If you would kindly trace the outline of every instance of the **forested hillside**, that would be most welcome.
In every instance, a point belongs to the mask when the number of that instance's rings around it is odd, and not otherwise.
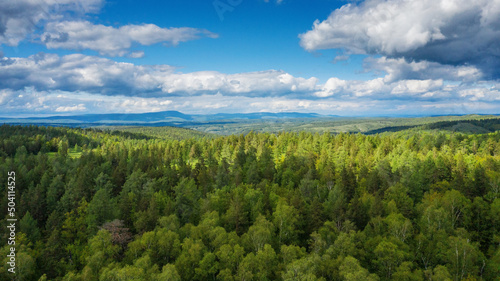
[[[409,128],[427,129],[438,129],[450,131],[456,131],[464,133],[485,133],[500,129],[498,125],[500,118],[496,115],[462,115],[460,116],[444,116],[404,118],[386,117],[334,117],[312,118],[293,118],[262,120],[227,120],[227,122],[221,122],[201,124],[192,124],[178,125],[201,131],[222,135],[241,134],[246,134],[251,131],[263,133],[296,132],[303,132],[320,133],[324,132],[339,133],[343,132],[373,134],[384,132],[398,131],[405,130]],[[491,125],[497,124],[496,127]]]
[[[16,172],[17,260],[16,280],[500,280],[500,132],[478,135],[434,132],[399,132],[380,135],[288,133],[274,134],[261,133],[213,138],[193,138],[181,140],[161,139],[129,132],[108,133],[101,130],[11,126],[3,125],[0,129],[0,180],[3,188],[1,200],[0,280],[12,280],[12,274],[7,271],[7,213],[8,201],[6,188],[8,172]]]
[[[392,126],[390,126],[365,132],[367,134],[374,134],[388,132],[392,132],[401,131],[409,129],[413,129],[413,131],[431,130],[435,130],[451,132],[457,132],[469,134],[478,134],[491,133],[500,130],[500,118],[487,118],[483,119],[475,119],[451,121],[442,121],[434,122],[423,125]]]
[[[145,135],[152,137],[161,139],[174,140],[180,140],[192,138],[214,138],[218,136],[210,133],[206,133],[190,129],[174,127],[167,126],[161,127],[151,127],[129,126],[103,126],[101,127],[103,130],[107,130],[123,132]]]

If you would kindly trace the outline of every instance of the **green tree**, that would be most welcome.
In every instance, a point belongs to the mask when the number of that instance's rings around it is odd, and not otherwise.
[[[88,205],[87,218],[86,218],[89,229],[94,230],[98,229],[96,227],[102,226],[105,222],[113,220],[117,216],[116,211],[116,205],[115,200],[111,198],[111,188],[102,188],[97,191]]]
[[[221,246],[219,250],[216,252],[216,256],[218,257],[220,269],[229,269],[232,274],[235,274],[237,270],[239,264],[242,260],[244,256],[245,252],[243,248],[239,245],[230,245],[226,244]]]
[[[484,260],[484,258],[480,251],[478,250],[476,245],[470,241],[470,239],[466,238],[450,236],[448,239],[447,243],[445,259],[447,263],[450,272],[455,280],[460,280],[465,279],[468,275],[474,276],[478,276],[479,266]]]
[[[342,263],[340,267],[340,274],[343,278],[343,280],[350,281],[375,281],[379,280],[378,276],[374,274],[370,274],[366,269],[361,266],[358,260],[351,256],[348,256],[344,258]]]
[[[249,228],[248,232],[243,235],[243,240],[247,241],[247,244],[251,246],[251,249],[255,252],[257,252],[263,248],[265,244],[272,244],[272,239],[274,232],[274,225],[266,219],[264,215],[259,215],[259,216],[253,225]]]
[[[392,276],[393,281],[394,280],[415,281],[423,281],[424,279],[423,274],[421,270],[413,270],[414,265],[410,262],[403,262],[396,270]]]
[[[199,267],[199,264],[203,257],[204,256],[205,248],[203,244],[200,240],[194,240],[190,238],[185,238],[182,243],[182,250],[179,256],[175,262],[175,266],[180,275],[183,280],[193,280],[196,272],[195,269]]]
[[[405,242],[411,235],[413,231],[413,228],[410,220],[405,218],[402,214],[398,214],[392,213],[386,217],[385,220],[388,226],[388,230],[391,235],[397,239],[402,242]]]
[[[287,266],[285,271],[283,272],[282,277],[284,281],[306,281],[321,280],[325,280],[324,278],[316,275],[317,267],[320,262],[321,258],[316,255],[310,255],[310,256],[300,259],[294,261]]]
[[[200,280],[216,280],[216,275],[219,270],[219,262],[217,261],[217,257],[214,253],[210,252],[206,252],[203,258],[200,262],[199,268],[195,268],[196,275],[195,279]]]
[[[83,271],[83,276],[85,280],[98,279],[100,271],[102,268],[108,265],[118,258],[119,246],[113,244],[111,234],[106,230],[100,230],[96,235],[89,240],[88,245],[88,249],[89,255],[86,260],[86,265]]]
[[[297,222],[298,216],[297,218],[297,213],[293,206],[288,205],[284,199],[279,200],[275,211],[273,214],[273,222],[278,233],[278,245],[289,243],[293,241],[296,237],[295,226]]]
[[[160,274],[158,274],[154,280],[157,281],[181,281],[181,278],[175,266],[171,264],[167,264],[163,266],[162,271]]]
[[[88,203],[83,198],[77,209],[65,214],[65,220],[62,226],[61,237],[63,239],[67,254],[68,263],[75,269],[80,269],[86,258],[86,244],[88,237],[88,231],[86,221]]]
[[[174,187],[175,197],[175,208],[182,224],[187,222],[196,223],[199,221],[199,207],[198,200],[200,199],[201,195],[199,191],[196,186],[194,179],[189,179],[185,178],[180,181],[178,185]]]
[[[261,250],[259,250],[255,256],[256,271],[253,275],[259,280],[276,280],[275,274],[278,260],[277,261],[277,256],[273,248],[267,243]]]
[[[20,231],[26,234],[29,240],[33,243],[37,242],[41,238],[41,234],[39,229],[37,225],[37,221],[33,219],[33,218],[28,211],[22,219],[21,219],[19,224],[20,226]]]
[[[395,271],[398,266],[403,262],[406,256],[405,252],[399,249],[397,245],[391,242],[384,240],[382,240],[375,248],[374,252],[377,258],[376,263],[382,276],[388,279],[390,279],[392,275]]]
[[[451,190],[446,192],[443,196],[441,204],[448,214],[449,219],[453,228],[459,227],[463,226],[467,224],[470,217],[470,208],[471,202],[457,190]]]

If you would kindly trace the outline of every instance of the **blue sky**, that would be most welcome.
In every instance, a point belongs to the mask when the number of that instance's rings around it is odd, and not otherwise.
[[[311,112],[349,116],[500,113],[500,0],[480,0],[473,3],[459,0],[427,0],[415,1],[393,0],[339,1],[327,0],[308,1],[290,0],[139,1],[94,0],[22,0],[0,2],[0,116],[26,116],[65,115],[107,112],[143,112],[176,110],[187,113],[282,111]]]

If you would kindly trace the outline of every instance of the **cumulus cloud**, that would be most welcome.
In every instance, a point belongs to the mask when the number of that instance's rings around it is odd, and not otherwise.
[[[127,57],[132,58],[141,58],[145,56],[143,55],[145,55],[143,51],[134,51],[136,52],[132,52],[127,55]]]
[[[138,66],[133,64],[117,62],[108,59],[78,54],[74,54],[61,57],[54,54],[39,53],[26,58],[0,58],[0,88],[5,88],[17,90],[32,86],[39,90],[86,91],[112,95],[121,94],[135,95],[139,92],[155,91],[159,85],[162,77],[173,72],[174,68],[166,65],[146,66]]]
[[[194,114],[204,114],[217,113],[221,111],[239,113],[244,113],[260,111],[265,112],[273,112],[294,111],[309,112],[313,111],[328,114],[333,112],[347,114],[369,110],[376,101],[362,101],[315,100],[291,99],[284,97],[258,97],[236,96],[225,96],[219,93],[211,95],[206,94],[194,97],[190,96],[181,96],[174,99],[168,99],[159,97],[151,98],[120,96],[106,96],[97,94],[56,91],[38,91],[29,87],[22,90],[14,91],[0,91],[0,98],[4,95],[8,96],[4,103],[0,99],[1,115],[9,117],[15,116],[52,115],[56,114],[70,115],[86,113],[114,113],[118,112],[125,113],[137,113],[173,110]]]
[[[170,104],[172,104],[171,100],[158,99],[154,98],[145,98],[129,97],[122,101],[116,102],[110,107],[115,108],[115,110],[120,110],[123,112],[137,113],[138,112],[156,112],[168,109]]]
[[[409,61],[426,61],[452,65],[467,65],[477,67],[487,76],[491,78],[500,78],[500,0],[479,0],[475,1],[459,0],[431,0],[411,1],[389,0],[368,0],[359,4],[348,4],[332,12],[325,21],[315,21],[312,30],[300,35],[301,46],[307,50],[331,49],[335,48],[342,49],[351,54],[380,54],[387,57],[400,58],[404,57]]]
[[[254,101],[250,103],[250,107],[261,112],[288,112],[292,111],[307,112],[321,112],[324,114],[328,114],[342,112],[368,110],[370,102],[358,102],[350,101],[330,100],[314,101],[308,100],[290,99],[286,100],[280,99],[274,99],[270,100]]]
[[[44,21],[57,19],[64,15],[67,11],[73,14],[78,14],[93,13],[98,11],[102,5],[102,0],[39,0],[35,1],[31,0],[18,0],[14,1],[0,1],[0,44],[6,44],[12,46],[16,46],[24,39],[36,29],[38,24]]]
[[[5,89],[0,91],[0,105],[1,111],[4,116],[15,116],[22,115],[22,113],[27,112],[35,114],[44,110],[50,110],[52,113],[55,112],[56,107],[52,108],[45,103],[51,98],[48,97],[46,92],[39,92],[35,90],[31,87],[27,87],[22,90],[16,91],[9,89]]]
[[[433,63],[426,62],[410,63],[400,59],[374,58],[367,62],[373,68],[386,72],[384,76],[365,81],[359,80],[344,80],[333,76],[322,85],[317,78],[296,77],[281,70],[228,74],[212,71],[181,73],[176,68],[166,65],[148,66],[117,62],[109,59],[79,54],[62,56],[41,53],[25,58],[0,58],[0,111],[4,114],[31,114],[122,112],[146,112],[168,110],[177,110],[189,113],[227,112],[284,111],[318,112],[326,114],[365,115],[376,112],[387,112],[397,114],[410,114],[410,109],[417,113],[419,108],[433,114],[446,112],[431,105],[441,105],[450,113],[468,113],[473,112],[458,108],[453,109],[450,105],[469,104],[468,109],[475,108],[486,114],[500,107],[500,84],[486,81],[461,82],[461,77],[479,71],[473,67],[459,66],[441,66],[432,68]],[[433,78],[439,70],[440,75],[449,79]],[[476,102],[482,107],[470,107]]]
[[[12,95],[12,91],[8,89],[2,89],[4,90],[0,90],[0,106],[5,104],[7,101]]]
[[[81,19],[86,14],[99,12],[104,0],[18,0],[14,1],[0,1],[0,44],[15,46],[28,37],[34,42],[40,42],[50,49],[58,48],[76,50],[93,50],[102,55],[117,56],[127,56],[133,58],[138,58],[144,56],[143,51],[130,52],[129,48],[134,44],[149,45],[160,43],[171,46],[175,46],[180,43],[205,37],[216,38],[217,35],[207,30],[187,27],[163,28],[153,24],[129,25],[115,27],[96,24]],[[41,35],[36,30],[44,30]]]
[[[0,90],[0,116],[11,117],[15,116],[70,115],[89,113],[137,113],[176,110],[191,114],[206,114],[224,112],[243,113],[260,111],[265,112],[315,112],[323,114],[336,114],[348,116],[364,116],[385,114],[390,115],[429,114],[497,113],[500,106],[499,92],[496,88],[485,85],[478,87],[455,86],[453,91],[442,90],[447,86],[434,85],[437,91],[423,93],[426,87],[433,87],[432,83],[439,83],[439,81],[426,81],[427,85],[414,81],[407,81],[399,85],[412,89],[417,98],[412,98],[410,103],[404,98],[405,94],[395,93],[389,93],[384,96],[381,92],[365,96],[347,95],[340,96],[336,95],[320,98],[291,98],[287,96],[252,96],[212,94],[204,94],[196,96],[156,97],[142,97],[118,95],[110,96],[86,92],[70,92],[57,90],[39,91],[32,87],[27,87],[20,90]],[[430,94],[443,95],[435,97],[429,96]],[[350,80],[345,83],[350,84]]]
[[[349,60],[349,56],[347,55],[339,55],[335,57],[332,61],[332,63],[336,64],[337,63],[343,61],[347,61]]]
[[[444,65],[439,63],[426,61],[415,62],[415,61],[408,62],[405,58],[391,58],[383,57],[377,58],[369,57],[364,60],[364,67],[365,71],[373,71],[377,73],[385,73],[384,80],[386,82],[392,82],[404,79],[418,79],[422,80],[431,79],[438,77],[445,80],[452,81],[459,81],[468,83],[478,81],[483,77],[482,71],[473,66],[460,66]]]
[[[392,86],[391,94],[400,95],[410,95],[414,94],[425,93],[422,97],[432,96],[432,91],[440,90],[443,86],[443,80],[439,79],[440,80],[433,80],[430,79],[426,80],[405,80],[399,81]]]
[[[318,82],[317,78],[309,78],[295,77],[283,71],[272,70],[257,72],[230,74],[226,74],[214,71],[206,71],[187,73],[181,73],[175,72],[175,68],[165,65],[144,66],[118,62],[109,59],[79,54],[66,55],[61,57],[54,54],[41,53],[25,58],[0,58],[0,88],[19,90],[29,86],[39,90],[85,91],[107,95],[156,96],[197,95],[220,92],[226,95],[240,95],[257,96],[268,95],[272,96],[298,94],[315,90]]]
[[[318,81],[315,77],[307,79],[300,77],[295,77],[283,71],[271,70],[255,72],[230,74],[225,74],[213,71],[204,71],[189,73],[177,73],[164,77],[161,87],[163,92],[168,93],[184,92],[190,94],[213,92],[220,92],[227,95],[239,95],[259,96],[266,95],[270,96],[285,95],[289,95],[297,92],[299,93],[308,92],[315,89]]]
[[[98,24],[97,25],[87,21],[65,21],[61,22],[50,22],[45,27],[45,31],[41,36],[41,41],[50,49],[62,48],[63,49],[80,50],[87,49],[97,51],[102,55],[117,56],[123,56],[129,54],[130,57],[141,57],[144,53],[138,52],[129,53],[128,49],[135,43],[143,45],[150,45],[160,43],[174,46],[180,43],[205,37],[216,38],[216,34],[203,29],[185,27],[175,28],[162,28],[154,24],[128,25],[122,26],[117,28]]]
[[[79,54],[60,56],[53,54],[40,53],[26,58],[0,58],[0,89],[16,91],[31,87],[38,91],[52,91],[83,92],[108,96],[151,97],[155,98],[212,95],[258,97],[286,97],[290,99],[300,98],[310,100],[332,97],[344,99],[366,97],[373,99],[411,99],[430,100],[472,97],[470,94],[460,94],[462,90],[481,89],[489,94],[475,94],[474,98],[485,99],[498,94],[497,85],[480,82],[463,83],[459,78],[477,73],[476,68],[464,67],[429,68],[428,62],[407,63],[398,59],[379,58],[369,62],[372,66],[387,72],[386,76],[365,81],[361,80],[344,80],[333,76],[322,85],[316,77],[309,78],[297,77],[280,70],[227,74],[214,71],[202,71],[186,73],[178,72],[176,68],[166,65],[147,66],[113,61],[109,59]],[[222,108],[228,103],[212,104],[212,107]],[[444,78],[433,78],[437,73]],[[445,78],[456,78],[456,83]]]
[[[445,99],[437,101],[421,99],[417,99],[410,103],[405,100],[382,100],[365,97],[335,98],[335,96],[319,99],[306,99],[282,97],[256,97],[234,96],[208,95],[202,95],[193,99],[190,97],[183,97],[173,100],[170,108],[188,113],[204,114],[211,113],[217,113],[221,111],[241,113],[256,112],[315,112],[327,115],[335,114],[347,116],[365,116],[385,114],[392,115],[404,115],[413,114],[417,115],[426,114],[461,114],[476,113],[480,112],[485,113],[497,113],[500,102],[471,101],[467,98],[462,98],[452,101]],[[217,105],[228,105],[225,107],[217,107]],[[439,108],[435,107],[439,104]]]
[[[70,112],[81,111],[85,111],[86,109],[85,105],[83,104],[78,104],[80,105],[68,106],[60,106],[55,109],[56,112]]]
[[[118,112],[125,113],[139,113],[172,110],[172,100],[164,98],[149,98],[122,96],[108,96],[83,92],[70,92],[57,90],[39,91],[32,87],[27,87],[20,90],[0,90],[0,100],[1,116],[10,117],[17,116],[50,115],[58,114],[71,115],[86,113]]]
[[[460,97],[466,98],[471,101],[488,101],[486,102],[500,101],[500,92],[498,89],[490,88],[491,89],[483,88],[471,88],[467,89],[462,89],[458,92]]]
[[[412,80],[400,80],[393,82],[387,82],[382,78],[378,78],[366,81],[356,80],[342,80],[334,77],[329,79],[321,88],[319,91],[315,92],[315,96],[323,98],[328,97],[335,97],[345,99],[367,97],[374,100],[406,100],[410,99],[415,100],[433,100],[453,97],[455,89],[446,85],[442,79]]]

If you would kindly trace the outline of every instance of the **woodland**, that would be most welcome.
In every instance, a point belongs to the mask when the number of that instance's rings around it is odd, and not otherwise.
[[[473,135],[439,129],[444,126],[455,126],[443,123],[423,128],[375,134],[288,132],[214,136],[177,128],[173,138],[168,128],[151,134],[150,129],[130,131],[34,126],[0,125],[0,226],[0,280],[302,280],[500,280],[500,131]],[[7,271],[8,203],[6,187],[11,170],[16,173],[16,275]],[[497,122],[490,126],[495,131]]]

